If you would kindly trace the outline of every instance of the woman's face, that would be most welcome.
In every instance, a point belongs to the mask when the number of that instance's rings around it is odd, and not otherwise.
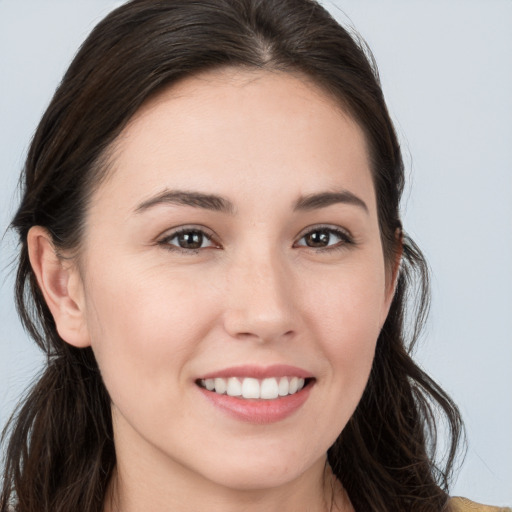
[[[86,331],[112,400],[116,447],[120,470],[134,462],[142,474],[163,470],[173,474],[239,489],[275,487],[323,466],[326,452],[351,417],[365,387],[373,359],[376,340],[388,311],[392,290],[386,275],[378,226],[376,203],[365,139],[359,126],[319,89],[301,77],[280,73],[225,70],[186,79],[153,99],[140,110],[120,136],[112,156],[110,176],[94,194],[89,209],[80,269],[81,289],[79,301]]]

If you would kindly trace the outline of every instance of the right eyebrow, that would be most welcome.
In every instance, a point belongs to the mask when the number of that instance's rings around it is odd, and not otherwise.
[[[190,206],[230,214],[234,214],[235,210],[233,203],[227,199],[221,196],[210,194],[206,194],[198,192],[177,190],[164,190],[164,191],[146,200],[137,206],[134,212],[140,213],[158,205],[166,204],[170,204]]]

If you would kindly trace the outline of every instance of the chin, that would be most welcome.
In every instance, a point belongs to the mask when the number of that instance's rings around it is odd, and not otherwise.
[[[279,448],[273,447],[269,444],[268,448],[252,454],[246,453],[237,457],[225,457],[212,464],[205,465],[202,472],[204,477],[218,485],[240,491],[255,491],[280,487],[296,480],[306,473],[317,470],[321,473],[325,465],[326,455],[324,454],[314,460],[311,455],[304,454],[300,456],[298,451],[287,452],[286,447]]]
[[[249,460],[243,465],[246,467],[227,468],[212,476],[211,480],[216,484],[233,490],[250,492],[252,491],[267,490],[284,486],[288,483],[293,481],[299,477],[301,473],[300,471],[290,471],[290,467],[280,466],[268,466],[253,465]]]

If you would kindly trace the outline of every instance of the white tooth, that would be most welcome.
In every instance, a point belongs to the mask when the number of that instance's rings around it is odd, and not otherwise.
[[[260,394],[262,399],[276,399],[279,395],[279,389],[278,384],[276,378],[265,378],[262,382],[261,386],[261,390]]]
[[[298,381],[299,381],[298,377],[292,377],[289,384],[289,394],[294,394],[298,389]]]
[[[227,386],[226,380],[222,378],[215,378],[214,380],[215,388],[215,392],[219,394],[223,394],[226,392]]]
[[[289,381],[287,377],[282,377],[279,382],[278,391],[279,396],[284,396],[288,395],[289,391]]]
[[[297,391],[299,391],[304,387],[305,383],[305,379],[301,378],[298,379],[298,384]]]
[[[260,385],[258,380],[253,378],[244,378],[242,384],[242,396],[245,398],[260,398]]]
[[[215,380],[213,379],[207,379],[202,381],[204,385],[204,386],[207,390],[212,391],[215,389]]]
[[[232,396],[238,396],[242,395],[242,386],[239,380],[235,377],[232,377],[228,379],[227,384],[227,395]]]

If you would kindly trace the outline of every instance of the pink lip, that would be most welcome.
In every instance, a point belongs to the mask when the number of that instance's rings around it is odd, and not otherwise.
[[[221,395],[198,386],[198,390],[215,406],[236,419],[249,423],[260,424],[267,424],[280,421],[290,416],[300,408],[306,401],[315,382],[309,382],[302,390],[294,394],[272,400],[262,399],[243,399],[239,397],[234,397],[226,395]]]
[[[271,377],[297,376],[306,379],[311,379],[302,390],[294,394],[274,399],[246,399],[218,394],[213,391],[209,391],[199,386],[196,387],[210,403],[237,420],[257,424],[268,424],[280,421],[290,416],[303,406],[310,394],[311,389],[315,384],[312,374],[302,369],[287,365],[275,365],[267,367],[247,366],[239,366],[225,369],[204,375],[201,379],[205,379],[237,377],[250,377],[260,379]]]
[[[313,375],[305,370],[291,365],[278,364],[264,367],[251,365],[238,366],[227,368],[209,373],[198,378],[201,379],[207,379],[237,377],[249,377],[259,379],[274,377],[291,377],[295,376],[306,379],[307,378],[313,378]]]

